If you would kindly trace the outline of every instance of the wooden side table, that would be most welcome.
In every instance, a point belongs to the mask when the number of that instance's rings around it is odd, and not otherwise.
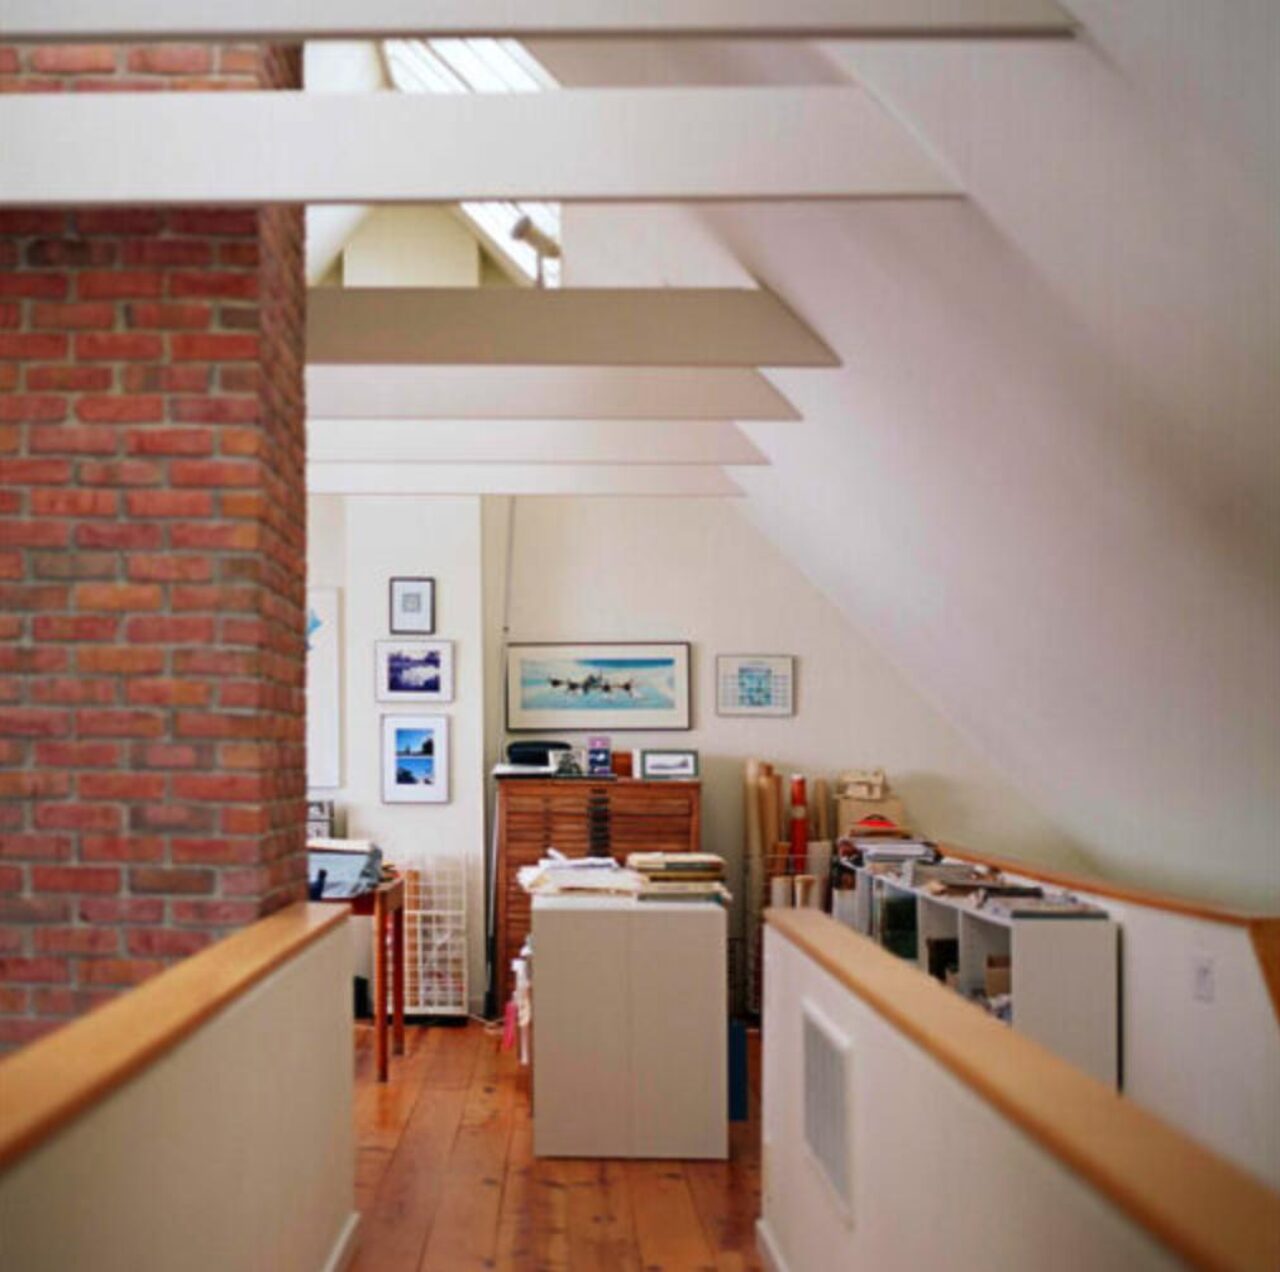
[[[388,1026],[387,1013],[388,979],[387,937],[389,923],[392,949],[390,974],[391,980],[394,1050],[397,1055],[403,1055],[405,1050],[404,1013],[405,987],[405,945],[404,926],[405,882],[401,876],[382,883],[375,889],[351,900],[331,902],[349,905],[353,915],[374,918],[374,985],[375,1053],[378,1082],[388,1081]]]

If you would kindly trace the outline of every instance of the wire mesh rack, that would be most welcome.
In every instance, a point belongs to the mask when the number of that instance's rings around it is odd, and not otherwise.
[[[431,855],[400,864],[406,881],[405,914],[405,961],[406,971],[405,1010],[407,1015],[444,1016],[466,1015],[468,1011],[468,992],[466,920],[466,870],[463,858],[446,855]]]

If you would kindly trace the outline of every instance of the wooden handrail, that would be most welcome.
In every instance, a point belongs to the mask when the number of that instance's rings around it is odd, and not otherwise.
[[[0,1172],[193,1033],[200,1025],[349,917],[345,908],[298,902],[265,918],[173,966],[124,995],[0,1060]]]
[[[1179,897],[1110,881],[1097,876],[1065,871],[979,851],[939,841],[938,850],[946,856],[985,865],[1073,890],[1089,892],[1093,894],[1203,920],[1251,928],[1255,925],[1279,921],[1280,916],[1243,911],[1202,901]]]
[[[1274,1272],[1280,1265],[1280,1196],[1249,1174],[1195,1142],[1025,1036],[1012,1031],[914,967],[822,913],[811,910],[769,910],[766,918],[772,927],[1021,1130],[1065,1164],[1168,1249],[1196,1267],[1221,1272]]]

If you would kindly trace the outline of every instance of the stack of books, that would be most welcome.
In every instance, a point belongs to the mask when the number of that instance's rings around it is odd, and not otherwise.
[[[644,877],[645,882],[639,893],[639,900],[716,901],[727,903],[733,899],[724,885],[725,865],[723,858],[713,854],[687,853],[639,852],[630,854],[627,859],[627,868]]]

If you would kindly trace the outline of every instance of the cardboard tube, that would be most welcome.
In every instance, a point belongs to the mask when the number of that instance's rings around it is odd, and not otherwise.
[[[800,874],[793,877],[794,893],[794,903],[796,908],[812,908],[817,907],[818,903],[819,890],[817,885],[818,881],[812,875]]]
[[[831,814],[832,808],[829,784],[826,779],[820,778],[813,783],[813,801],[815,813],[814,820],[815,825],[813,838],[819,840],[831,840]]]
[[[792,906],[793,892],[793,884],[792,877],[788,875],[779,875],[770,880],[770,903],[772,908],[788,908]]]
[[[778,837],[777,825],[779,820],[778,799],[778,779],[771,775],[762,775],[759,780],[760,814],[762,845],[774,843]]]
[[[827,901],[830,885],[830,875],[832,852],[832,843],[828,840],[811,840],[808,845],[805,868],[805,872],[817,880],[818,902],[819,908],[828,909]]]

